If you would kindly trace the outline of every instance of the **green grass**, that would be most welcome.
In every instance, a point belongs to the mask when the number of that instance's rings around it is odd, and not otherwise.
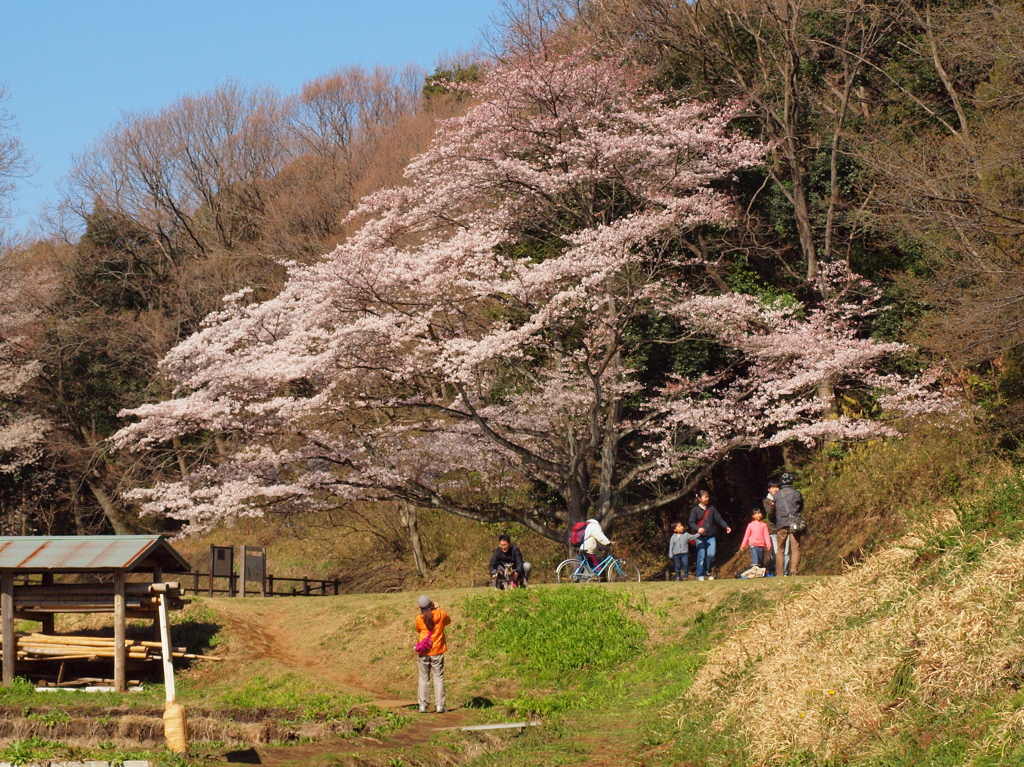
[[[0,706],[14,706],[28,708],[48,708],[55,705],[64,708],[79,711],[92,711],[100,709],[119,708],[144,709],[162,708],[164,700],[163,685],[147,685],[143,691],[125,693],[105,692],[89,693],[77,690],[62,690],[58,692],[37,693],[32,683],[18,676],[10,687],[0,687]]]
[[[96,748],[83,748],[68,746],[62,743],[37,737],[33,737],[12,742],[0,750],[0,760],[17,766],[30,764],[70,761],[78,762],[92,760],[108,762],[113,765],[119,765],[128,760],[139,760],[148,761],[155,767],[188,767],[198,763],[165,750],[135,749],[126,749],[117,747],[112,744],[103,744]]]
[[[259,676],[246,680],[243,685],[222,695],[220,700],[224,705],[244,709],[275,709],[285,713],[291,721],[336,721],[346,719],[351,709],[366,700],[361,697],[333,694],[325,687],[314,685],[293,675],[287,674],[276,677]]]
[[[715,711],[688,712],[681,728],[675,702],[688,690],[707,653],[722,636],[740,621],[763,610],[770,603],[756,590],[732,593],[716,606],[693,614],[669,642],[647,643],[638,631],[629,650],[621,639],[621,621],[640,623],[630,615],[638,612],[655,621],[666,622],[671,618],[664,607],[655,608],[634,593],[611,592],[598,588],[564,588],[552,590],[556,597],[544,598],[533,608],[553,624],[561,621],[564,610],[571,610],[576,628],[588,643],[599,645],[608,642],[621,648],[599,664],[587,664],[564,679],[558,690],[543,686],[547,675],[540,673],[527,678],[515,698],[501,702],[510,714],[543,715],[544,727],[525,732],[503,747],[468,761],[468,767],[514,764],[535,765],[578,765],[611,747],[621,751],[624,765],[640,752],[651,767],[682,764],[749,765],[741,743],[727,734],[715,734],[710,726]],[[562,670],[568,662],[578,662],[579,655],[569,653],[564,660],[550,657],[544,667]],[[490,622],[501,626],[507,620],[500,609]],[[495,633],[491,636],[519,636],[515,632]],[[560,611],[556,617],[549,613],[557,607]]]
[[[563,587],[487,593],[465,599],[462,608],[467,617],[475,622],[472,654],[491,658],[500,663],[504,673],[519,678],[525,677],[542,684],[562,682],[575,675],[607,671],[640,651],[647,637],[645,627],[626,612],[644,607],[644,597],[627,592],[585,587]]]

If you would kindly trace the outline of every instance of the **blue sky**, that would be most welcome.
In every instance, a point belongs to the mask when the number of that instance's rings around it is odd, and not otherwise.
[[[125,111],[156,110],[185,94],[208,91],[228,78],[276,87],[283,93],[295,92],[304,82],[341,66],[415,63],[431,70],[439,55],[473,48],[498,5],[498,0],[246,0],[177,0],[173,2],[145,0],[21,0],[7,0],[0,15],[0,81],[8,85],[11,97],[5,107],[17,117],[22,141],[35,158],[39,171],[21,187],[15,205],[22,213],[14,227],[25,230],[43,202],[56,200],[56,181],[69,169],[71,155],[82,151]]]

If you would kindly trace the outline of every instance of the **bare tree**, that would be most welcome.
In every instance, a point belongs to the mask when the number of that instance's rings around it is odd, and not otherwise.
[[[899,61],[873,74],[885,96],[879,115],[857,145],[858,154],[873,171],[867,211],[875,224],[918,246],[925,269],[903,276],[901,282],[924,310],[916,340],[960,365],[994,360],[1024,344],[1024,193],[1019,178],[1024,156],[1024,8],[1018,3],[990,2],[952,6],[901,2],[891,8],[904,30]]]
[[[420,113],[425,72],[411,65],[402,69],[377,67],[370,71],[357,66],[339,70],[306,83],[299,94],[287,100],[288,163],[276,178],[263,232],[264,245],[270,252],[287,254],[289,258],[315,258],[338,241],[342,220],[362,195],[367,176],[375,171],[385,157],[396,157],[387,178],[374,182],[379,184],[396,181],[407,159],[425,147],[423,140],[407,147],[403,138],[408,123]]]
[[[599,0],[588,5],[578,16],[580,26],[657,67],[659,78],[679,87],[691,98],[716,100],[737,99],[747,105],[746,123],[772,146],[767,178],[755,197],[775,194],[788,204],[804,280],[825,291],[820,264],[842,256],[836,245],[844,204],[839,167],[845,152],[844,137],[850,113],[861,111],[863,70],[886,31],[886,18],[876,4],[862,0],[698,0],[689,4],[664,0]],[[758,220],[755,203],[748,208],[747,232],[755,250],[785,257],[790,241],[772,237],[771,229]],[[822,166],[828,169],[823,184],[820,179]]]
[[[574,19],[584,5],[579,0],[499,0],[496,11],[490,19],[492,28],[485,31],[484,40],[495,55],[500,57],[521,55],[540,52],[550,49],[554,41],[560,39],[564,41]]]
[[[78,156],[66,182],[66,196],[63,205],[85,222],[99,201],[108,209],[126,217],[149,233],[170,261],[177,261],[183,253],[206,258],[214,248],[231,249],[258,236],[260,217],[266,207],[265,186],[285,164],[285,114],[281,99],[271,90],[246,88],[231,80],[210,93],[183,98],[155,114],[126,114],[87,151]]]
[[[13,214],[12,205],[18,180],[30,174],[33,168],[32,162],[23,144],[17,134],[17,123],[15,117],[3,106],[10,97],[8,86],[0,82],[0,257],[12,245],[10,232],[6,226]]]

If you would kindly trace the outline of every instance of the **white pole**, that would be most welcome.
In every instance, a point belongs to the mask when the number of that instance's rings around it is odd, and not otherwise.
[[[160,592],[158,606],[160,629],[161,653],[166,696],[166,702],[175,702],[175,689],[170,634],[166,596],[166,592]]]

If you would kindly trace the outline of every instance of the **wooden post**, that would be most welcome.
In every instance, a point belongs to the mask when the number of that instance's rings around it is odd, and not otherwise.
[[[199,585],[200,575],[199,571],[195,571],[193,575],[193,588],[192,590],[194,594],[199,594]]]
[[[240,561],[241,578],[240,583],[239,597],[245,598],[245,595],[247,582],[246,577],[246,548],[243,544],[240,548],[241,552]]]
[[[158,618],[160,629],[161,652],[165,690],[165,698],[168,703],[175,701],[175,687],[169,624],[166,597],[166,593],[162,592],[159,594],[158,613]]]
[[[267,596],[272,597],[274,592],[274,579],[273,575],[268,574],[267,579]]]
[[[16,642],[14,634],[14,586],[13,571],[6,569],[0,571],[0,621],[2,625],[3,656],[2,663],[2,676],[3,686],[8,687],[12,685],[15,674],[15,661],[17,653]]]
[[[333,593],[335,596],[339,595],[339,580],[334,578],[333,583]]]
[[[123,692],[126,688],[126,665],[127,657],[125,641],[126,637],[126,611],[125,588],[125,570],[118,570],[114,575],[114,687],[117,692]]]
[[[52,612],[42,616],[40,620],[41,626],[41,632],[45,634],[53,634],[55,630],[55,616]],[[42,585],[47,586],[52,586],[54,582],[53,573],[42,573]]]
[[[303,596],[310,596],[309,580],[307,576],[303,576]]]
[[[161,639],[159,617],[154,618],[152,626],[153,633],[152,634],[154,641],[160,641]],[[153,569],[152,580],[153,583],[162,583],[162,568],[158,566]]]

